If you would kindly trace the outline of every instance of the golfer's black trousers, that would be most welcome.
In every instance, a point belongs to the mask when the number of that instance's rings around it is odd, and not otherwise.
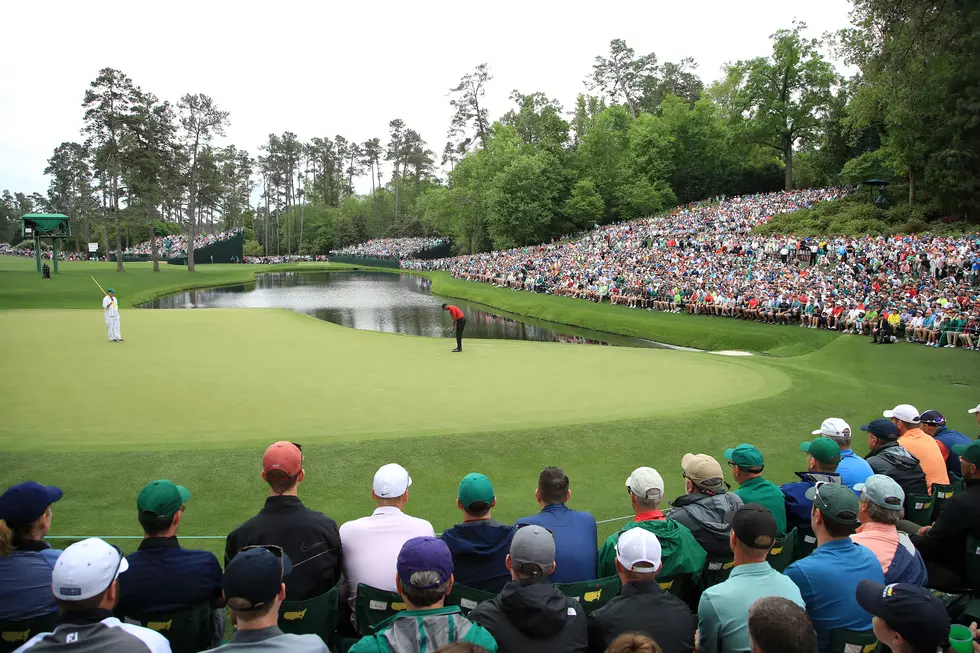
[[[461,349],[462,345],[462,336],[466,321],[465,317],[457,320],[455,334],[456,334],[457,348]]]

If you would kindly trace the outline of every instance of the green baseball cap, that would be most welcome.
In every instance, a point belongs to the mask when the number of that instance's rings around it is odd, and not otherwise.
[[[113,293],[115,292],[113,288],[108,288],[106,292],[109,293]]]
[[[838,444],[832,440],[824,437],[819,437],[812,441],[801,443],[800,450],[809,453],[813,458],[822,463],[827,464],[832,464],[837,463],[841,460],[840,448]]]
[[[486,475],[478,473],[469,473],[460,482],[458,490],[458,498],[463,507],[467,509],[474,503],[482,502],[488,505],[492,503],[495,497],[493,486]]]
[[[950,448],[954,454],[962,458],[975,465],[980,466],[980,441],[974,441],[969,444],[962,444],[954,445]]]
[[[762,452],[757,448],[749,444],[741,444],[736,447],[724,450],[724,456],[727,460],[744,469],[751,467],[760,467],[764,466],[764,458]]]
[[[812,500],[814,505],[823,515],[843,524],[854,524],[858,522],[859,500],[856,494],[848,487],[838,483],[830,483],[822,482],[807,490],[805,494],[806,498]]]
[[[170,481],[164,479],[150,482],[141,490],[137,498],[137,508],[140,513],[148,512],[158,517],[167,518],[171,517],[190,499],[190,493],[187,488],[177,485]]]

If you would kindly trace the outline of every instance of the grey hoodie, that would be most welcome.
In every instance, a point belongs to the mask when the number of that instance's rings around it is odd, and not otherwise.
[[[729,536],[733,514],[744,504],[739,496],[731,492],[716,494],[708,494],[700,492],[682,496],[672,502],[673,509],[668,513],[668,517],[682,524],[690,529],[696,540],[708,554],[722,556],[731,555]]]

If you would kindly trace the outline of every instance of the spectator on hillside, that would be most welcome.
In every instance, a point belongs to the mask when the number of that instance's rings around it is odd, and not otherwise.
[[[146,485],[137,496],[138,520],[145,533],[137,551],[127,556],[129,571],[119,580],[119,601],[115,613],[125,616],[135,613],[154,613],[186,610],[208,602],[215,608],[223,608],[221,567],[215,556],[208,551],[182,549],[178,543],[177,534],[190,493],[185,487],[176,485],[168,480],[155,480]],[[212,615],[214,634],[212,645],[217,646],[224,634],[224,610],[213,610]]]
[[[214,649],[215,653],[233,653],[237,651],[257,653],[330,653],[320,636],[309,634],[286,634],[278,627],[279,609],[288,594],[285,581],[293,570],[293,564],[287,554],[278,546],[251,546],[245,548],[227,565],[223,581],[223,592],[236,627],[229,643]]]
[[[908,404],[901,404],[890,410],[884,410],[883,416],[891,420],[898,430],[899,434],[898,443],[910,453],[918,459],[926,477],[927,493],[932,495],[932,484],[949,484],[949,479],[944,458],[937,442],[922,431],[919,427],[921,419],[919,411],[913,406]]]
[[[779,597],[763,597],[755,601],[748,609],[748,628],[752,653],[817,653],[817,646],[815,632],[811,621],[805,610],[792,601]]]
[[[800,445],[800,450],[807,452],[807,471],[797,473],[801,481],[784,484],[780,488],[786,498],[787,530],[795,528],[807,534],[812,533],[811,524],[812,502],[807,494],[818,482],[842,484],[841,478],[836,471],[840,458],[840,448],[835,442],[826,438],[818,438],[810,442],[805,442]]]
[[[812,431],[812,435],[819,435],[832,440],[837,443],[840,449],[840,460],[836,471],[840,475],[842,483],[853,490],[855,485],[859,483],[864,483],[866,479],[874,473],[869,464],[863,459],[855,454],[852,449],[852,433],[850,425],[842,419],[832,417],[824,420],[818,430]]]
[[[484,474],[470,473],[462,479],[458,488],[457,507],[463,512],[463,521],[444,531],[440,537],[447,545],[453,557],[454,575],[455,581],[464,586],[497,594],[510,577],[506,564],[506,557],[509,551],[514,528],[494,520],[491,513],[496,504],[495,493],[489,479]]]
[[[588,617],[589,631],[589,650],[593,653],[602,653],[622,633],[642,633],[657,642],[665,653],[688,653],[693,650],[696,621],[687,605],[679,598],[661,589],[656,579],[662,565],[662,549],[656,535],[643,529],[633,529],[624,533],[617,544],[616,569],[622,584],[620,594]]]
[[[446,607],[445,602],[454,582],[452,556],[445,543],[433,537],[412,537],[399,548],[393,575],[397,591],[405,603],[405,609],[380,625],[374,634],[363,637],[350,649],[350,653],[418,653],[435,649],[456,642],[467,642],[481,647],[491,653],[498,651],[498,644],[487,630],[476,623],[471,614],[467,619],[457,607]]]
[[[392,463],[381,466],[374,476],[371,495],[377,507],[371,515],[344,523],[339,530],[343,549],[344,567],[350,606],[354,607],[358,583],[386,591],[397,591],[396,578],[396,564],[403,545],[409,540],[419,537],[434,537],[434,530],[430,522],[404,514],[403,509],[409,498],[409,491],[412,481],[407,470],[399,464]]]
[[[736,493],[742,500],[743,504],[754,503],[760,504],[768,509],[776,521],[778,534],[781,535],[787,532],[785,498],[779,487],[763,477],[764,459],[762,452],[757,448],[748,444],[742,444],[737,447],[725,450],[724,454],[736,483],[740,486]]]
[[[264,453],[262,478],[269,485],[270,491],[263,507],[257,515],[238,526],[227,538],[225,550],[225,567],[243,547],[251,545],[275,545],[281,547],[297,567],[303,566],[285,580],[290,600],[304,600],[322,595],[337,585],[343,570],[343,560],[337,523],[322,513],[306,508],[298,496],[299,485],[305,479],[304,460],[300,446],[286,441],[279,441],[270,446]]]
[[[947,474],[960,475],[960,462],[958,456],[951,453],[954,445],[961,444],[970,445],[971,439],[964,434],[947,427],[945,415],[936,410],[926,410],[920,417],[921,430],[941,445],[941,452],[946,462]]]
[[[876,638],[893,653],[933,653],[941,648],[945,650],[949,643],[950,621],[944,604],[926,589],[911,584],[892,584],[884,585],[868,580],[864,580],[859,583],[856,594],[857,603],[873,617],[873,628]]]
[[[51,548],[44,540],[52,523],[52,504],[60,500],[64,494],[58,487],[44,486],[34,481],[28,481],[11,486],[0,497],[0,621],[19,621],[57,613],[58,607],[51,593],[52,570],[62,551]]]
[[[809,615],[817,632],[819,653],[830,653],[830,631],[837,629],[871,631],[871,616],[856,603],[855,594],[858,583],[864,578],[883,583],[882,568],[875,554],[869,549],[852,541],[850,537],[858,523],[859,502],[852,490],[835,483],[819,483],[806,492],[813,503],[812,516],[812,529],[817,538],[818,546],[814,552],[788,566],[784,573],[799,587]]]
[[[968,413],[973,414],[978,425],[980,425],[980,403],[975,408],[968,409]],[[980,434],[978,434],[977,438],[980,439]]]
[[[729,538],[730,549],[734,555],[734,566],[728,579],[705,590],[701,597],[698,610],[698,642],[701,653],[732,653],[738,651],[746,651],[750,648],[748,624],[750,606],[754,600],[768,596],[778,596],[805,607],[799,589],[792,580],[772,569],[766,559],[779,533],[774,517],[766,508],[758,504],[746,504],[735,513]]]
[[[634,470],[626,480],[626,486],[635,516],[633,521],[608,537],[598,553],[599,577],[606,577],[616,574],[616,546],[620,535],[633,528],[642,528],[655,534],[663,548],[662,567],[659,573],[660,578],[684,574],[698,577],[706,561],[706,554],[689,529],[675,520],[667,518],[659,509],[664,496],[664,483],[662,477],[654,468],[641,467]]]
[[[171,649],[166,638],[155,630],[122,622],[111,614],[118,598],[118,577],[127,571],[128,564],[119,549],[98,538],[90,538],[70,545],[60,554],[52,572],[50,589],[58,605],[60,618],[53,632],[39,633],[17,649],[17,653],[29,650],[36,653],[64,651],[99,651],[114,652],[147,651],[151,653],[170,653]]]
[[[640,634],[634,633],[625,633],[616,638],[605,650],[605,653],[663,653],[657,642],[650,638]]]
[[[869,453],[865,458],[875,473],[890,477],[900,485],[906,497],[906,511],[908,508],[910,495],[926,495],[926,484],[925,475],[918,460],[898,443],[899,433],[894,423],[885,419],[876,419],[860,428],[867,432]]]
[[[730,552],[729,539],[732,517],[742,505],[742,500],[734,493],[728,492],[720,464],[713,457],[703,454],[688,454],[683,455],[681,464],[685,481],[686,494],[672,501],[673,508],[668,514],[669,518],[687,527],[704,550],[710,555],[726,555]]]
[[[908,583],[921,586],[925,585],[928,578],[923,560],[906,533],[898,531],[896,526],[902,517],[905,494],[897,482],[887,476],[875,474],[858,486],[860,493],[860,508],[858,517],[861,525],[851,537],[853,541],[869,548],[877,557],[881,565],[886,583]]]
[[[950,591],[963,588],[965,581],[965,556],[967,537],[980,537],[980,441],[975,441],[968,445],[954,445],[952,453],[960,458],[964,489],[947,500],[939,517],[933,525],[924,527],[910,538],[925,560],[928,571],[930,587]]]
[[[525,653],[531,651],[562,653],[585,653],[588,649],[587,621],[585,613],[577,600],[566,596],[552,584],[549,577],[555,568],[555,545],[553,536],[545,528],[535,525],[519,527],[513,538],[506,564],[512,577],[498,596],[477,606],[468,616],[471,620],[487,629],[496,641],[500,653]]]
[[[541,509],[539,513],[517,520],[516,524],[533,524],[547,528],[554,536],[556,547],[556,568],[550,578],[555,583],[568,583],[596,579],[597,559],[597,527],[595,518],[589,513],[571,509],[566,506],[572,494],[568,477],[560,468],[547,467],[540,473],[535,498]]]

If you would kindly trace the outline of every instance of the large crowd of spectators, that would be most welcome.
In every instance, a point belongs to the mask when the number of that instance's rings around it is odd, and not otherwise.
[[[430,250],[445,244],[446,240],[436,237],[411,237],[407,238],[391,238],[373,239],[366,242],[346,247],[331,253],[339,256],[361,258],[370,258],[394,260],[409,259],[425,251]]]
[[[948,428],[944,414],[902,403],[862,426],[871,452],[863,459],[854,454],[851,441],[858,435],[845,420],[829,417],[798,446],[805,468],[780,486],[767,477],[764,451],[748,442],[712,454],[687,454],[678,462],[684,483],[668,503],[666,475],[649,466],[636,467],[624,481],[631,520],[599,544],[596,518],[571,506],[570,479],[559,467],[542,470],[533,496],[541,511],[506,525],[494,518],[496,491],[488,476],[473,472],[460,479],[455,502],[461,520],[437,536],[431,522],[407,512],[413,478],[397,462],[380,466],[370,483],[374,512],[343,524],[303,504],[298,492],[307,479],[301,445],[280,441],[266,449],[260,469],[270,492],[259,512],[227,535],[223,566],[211,552],[182,549],[177,536],[191,491],[168,480],[152,480],[136,496],[136,518],[145,535],[137,551],[126,556],[102,539],[89,538],[59,551],[45,543],[62,490],[32,481],[17,483],[0,495],[0,625],[6,642],[21,642],[18,651],[138,651],[202,650],[221,643],[230,617],[235,631],[219,652],[327,651],[329,645],[356,653],[491,652],[513,653],[692,652],[830,653],[880,642],[896,653],[934,653],[964,632],[968,643],[975,632],[950,623],[971,620],[928,590],[966,594],[980,589],[974,572],[980,529],[980,441]],[[194,609],[206,611],[202,642],[194,648],[167,631]],[[339,591],[341,616],[327,633],[318,601]],[[364,626],[363,610],[389,610],[386,620]],[[737,490],[727,484],[722,464],[727,463]],[[967,411],[980,423],[980,405]]]
[[[158,254],[161,259],[186,257],[187,253],[187,237],[182,234],[157,237],[157,248]],[[234,238],[241,233],[241,229],[233,229],[212,234],[206,233],[200,234],[194,238],[194,248],[198,249],[212,245],[216,243]],[[126,248],[123,252],[124,256],[152,256],[152,241],[145,242]]]

